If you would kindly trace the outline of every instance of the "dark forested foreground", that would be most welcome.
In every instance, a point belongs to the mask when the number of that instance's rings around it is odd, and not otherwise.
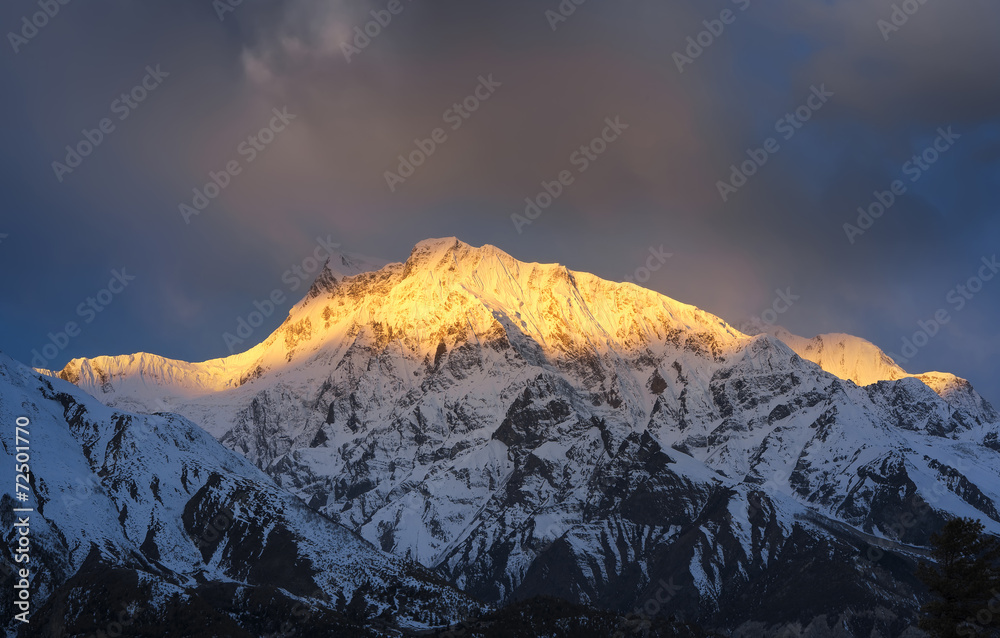
[[[923,605],[918,626],[904,630],[903,635],[920,636],[922,631],[933,638],[956,638],[964,636],[987,638],[1000,638],[1000,539],[984,533],[984,525],[975,519],[960,518],[949,521],[930,539],[931,560],[919,564],[915,573],[927,588],[927,602]],[[444,630],[421,634],[429,637],[452,638],[592,638],[640,636],[644,638],[698,638],[712,636],[775,636],[781,638],[842,635],[843,626],[830,625],[820,618],[811,622],[771,626],[744,627],[740,632],[711,631],[694,624],[663,616],[651,618],[637,613],[622,615],[570,603],[556,598],[542,596],[511,605],[475,620],[468,621]]]
[[[542,596],[514,604],[478,619],[465,622],[447,629],[422,634],[429,637],[452,638],[533,638],[542,636],[556,638],[597,638],[639,636],[651,638],[697,638],[716,635],[708,632],[694,624],[682,622],[672,618],[660,617],[652,619],[636,614],[623,615],[571,603],[560,599]]]
[[[428,631],[402,630],[390,612],[373,617],[364,597],[305,603],[272,586],[245,587],[209,583],[167,598],[161,606],[148,604],[156,595],[143,576],[135,571],[105,566],[94,552],[83,568],[52,596],[33,622],[17,635],[27,637],[116,637],[121,636],[203,638],[223,636],[242,638],[342,637],[503,638],[698,638],[714,636],[765,637],[837,636],[852,635],[846,625],[818,617],[807,623],[744,626],[738,632],[709,630],[664,614],[651,618],[640,613],[620,614],[543,595],[515,603],[449,627]],[[916,573],[927,587],[928,595],[919,625],[904,631],[902,635],[944,638],[1000,636],[1000,540],[984,533],[982,524],[971,519],[953,519],[932,537],[931,561],[920,563]]]
[[[935,638],[951,638],[965,636],[1000,637],[1000,539],[983,533],[984,527],[979,521],[963,518],[949,521],[940,532],[931,538],[933,563],[920,563],[918,574],[933,597],[923,606],[920,627]]]

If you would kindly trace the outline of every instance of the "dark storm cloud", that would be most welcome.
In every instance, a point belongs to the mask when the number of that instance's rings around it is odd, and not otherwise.
[[[929,0],[923,3],[843,2],[830,5],[804,3],[809,12],[790,21],[792,28],[812,30],[822,35],[827,45],[812,59],[803,76],[821,75],[840,88],[843,102],[866,115],[870,123],[881,126],[902,122],[935,125],[944,120],[956,124],[978,122],[995,117],[1000,91],[995,79],[1000,71],[1000,42],[994,37],[1000,24],[1000,11],[995,3],[979,0],[940,2]],[[914,4],[920,9],[898,27],[900,13],[893,8]]]
[[[779,287],[802,297],[779,320],[799,333],[846,331],[870,338],[889,351],[945,302],[945,295],[996,250],[1000,143],[998,7],[984,0],[928,0],[895,32],[879,26],[902,1],[585,2],[563,21],[552,22],[559,1],[475,2],[400,0],[399,10],[367,45],[355,33],[390,3],[305,0],[245,2],[219,18],[211,1],[70,3],[23,49],[0,60],[9,98],[0,107],[9,143],[1,155],[6,199],[0,260],[5,270],[2,348],[24,360],[112,268],[130,264],[142,278],[63,353],[63,357],[146,350],[192,360],[224,355],[221,333],[280,282],[284,270],[310,252],[317,236],[331,234],[347,249],[402,260],[413,243],[429,236],[457,235],[472,243],[492,243],[525,260],[556,261],[620,281],[641,266],[652,247],[674,253],[646,285],[735,321],[769,308]],[[948,369],[969,377],[1000,401],[1000,388],[988,373],[1000,349],[994,324],[1000,292],[987,286],[908,367]],[[63,185],[56,182],[49,163],[107,114],[112,99],[141,79],[146,64],[161,64],[171,75]],[[949,125],[962,136],[866,233],[850,243],[843,228],[921,152]],[[519,233],[510,219],[563,170],[575,170],[570,154],[601,133],[609,116],[629,126],[545,212]],[[187,224],[177,208],[233,159],[244,168],[206,209]],[[716,185],[770,136],[782,147],[725,203]],[[411,177],[391,191],[384,175],[439,126],[448,137]],[[821,85],[835,94],[788,140],[774,126]],[[250,164],[237,149],[270,122],[276,107],[296,116]],[[455,131],[444,120],[448,111],[491,76],[500,87]],[[733,20],[679,71],[677,54],[691,54],[688,43],[729,10]],[[34,3],[6,4],[0,25],[13,30]]]

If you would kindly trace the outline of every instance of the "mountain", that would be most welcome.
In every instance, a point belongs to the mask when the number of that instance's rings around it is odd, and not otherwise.
[[[954,377],[895,375],[892,360],[853,339],[823,339],[814,346],[739,331],[713,315],[634,285],[610,282],[560,266],[521,262],[492,246],[472,247],[453,238],[419,243],[406,261],[352,276],[326,270],[275,333],[243,354],[201,363],[183,363],[145,354],[71,361],[59,374],[114,407],[145,413],[174,412],[198,424],[316,512],[347,527],[388,552],[442,571],[459,589],[496,605],[544,595],[654,617],[671,614],[745,636],[773,635],[781,626],[809,636],[897,636],[908,632],[924,592],[912,573],[930,534],[950,516],[973,515],[1000,534],[1000,418],[988,403]]]
[[[44,377],[0,354],[0,421],[10,424],[12,434],[2,440],[7,468],[15,465],[14,423],[27,424],[17,445],[30,447],[30,502],[18,504],[9,493],[2,496],[6,546],[2,559],[4,587],[13,592],[13,568],[30,568],[32,597],[31,622],[21,630],[20,636],[89,635],[125,623],[142,635],[257,636],[279,632],[286,619],[296,631],[341,627],[358,635],[399,635],[399,628],[422,628],[480,610],[482,606],[442,583],[441,576],[379,551],[357,535],[311,509],[279,487],[261,471],[184,418],[171,414],[137,415],[108,408],[64,381]],[[17,508],[30,507],[30,563],[14,562],[19,532],[13,526]],[[6,619],[14,619],[13,601],[7,596],[1,605]],[[383,630],[361,629],[361,621],[376,618]],[[21,626],[13,621],[6,628],[11,631]]]
[[[909,378],[919,379],[954,407],[975,413],[981,413],[988,421],[996,421],[1000,418],[990,404],[974,390],[968,381],[949,373],[933,372],[910,375],[875,345],[861,338],[843,334],[825,334],[809,339],[795,335],[782,327],[765,324],[758,320],[740,326],[743,332],[753,335],[767,333],[782,341],[801,357],[818,365],[826,371],[841,378],[850,380],[861,386],[871,385],[879,382]]]

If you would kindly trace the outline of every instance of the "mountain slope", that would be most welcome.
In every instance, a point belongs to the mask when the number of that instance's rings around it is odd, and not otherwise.
[[[684,614],[719,627],[765,628],[795,622],[848,635],[898,635],[908,626],[922,594],[911,568],[928,536],[949,515],[975,515],[1000,533],[998,452],[992,448],[1000,423],[987,403],[945,400],[919,379],[899,378],[861,387],[832,375],[773,337],[745,335],[708,313],[630,284],[617,284],[559,266],[522,263],[491,246],[475,248],[449,238],[418,243],[406,263],[348,277],[324,273],[277,331],[245,354],[200,364],[178,363],[147,355],[72,361],[60,374],[112,405],[184,414],[318,511],[356,531],[383,549],[442,569],[466,591],[495,603],[547,593],[615,609]],[[680,586],[666,597],[664,582]]]
[[[906,372],[878,347],[864,339],[844,334],[824,334],[808,339],[793,334],[781,327],[754,321],[740,326],[746,334],[769,334],[785,343],[802,358],[817,364],[826,371],[842,379],[850,380],[863,387],[881,382],[910,378],[917,378],[954,407],[976,416],[983,422],[993,422],[1000,420],[1000,416],[988,402],[974,390],[969,382],[950,373],[934,372],[911,374]]]
[[[236,620],[225,615],[214,619],[217,632],[231,626],[254,633],[280,616],[267,613],[268,606],[289,608],[302,603],[330,622],[346,622],[335,601],[358,598],[369,606],[365,618],[387,612],[404,626],[420,627],[430,618],[446,621],[479,605],[440,584],[432,573],[381,553],[359,537],[306,507],[240,456],[228,451],[193,423],[173,415],[136,416],[105,407],[66,382],[42,377],[0,354],[0,421],[13,424],[19,416],[29,419],[32,490],[32,586],[35,604],[48,606],[35,612],[29,634],[85,626],[95,609],[110,609],[115,599],[95,600],[94,586],[114,573],[133,583],[150,598],[141,604],[154,607],[181,609],[203,604],[208,592],[231,607]],[[13,528],[8,525],[5,567],[13,566]],[[253,613],[248,601],[264,591],[271,602]],[[3,440],[4,458],[14,466],[13,440]],[[5,513],[16,507],[10,495],[4,495]],[[147,610],[146,623],[164,620]]]

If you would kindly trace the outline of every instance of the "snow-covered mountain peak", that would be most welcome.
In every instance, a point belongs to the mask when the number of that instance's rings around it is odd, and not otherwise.
[[[357,348],[373,348],[407,371],[402,380],[406,387],[420,388],[425,372],[434,370],[448,354],[464,355],[468,349],[487,346],[499,352],[509,349],[525,361],[544,366],[581,366],[593,369],[599,359],[639,355],[660,357],[676,348],[717,360],[741,352],[748,338],[715,316],[636,285],[611,282],[558,265],[521,262],[494,246],[473,247],[454,238],[427,240],[416,245],[405,263],[392,263],[370,271],[349,260],[353,275],[327,266],[304,299],[291,309],[284,323],[264,340],[241,354],[192,364],[144,354],[74,360],[57,374],[111,403],[136,411],[166,411],[193,397],[209,397],[233,392],[271,375],[304,384],[328,374],[327,368],[344,360]],[[215,426],[216,412],[206,408],[212,415],[198,420],[217,436],[224,430],[222,422]]]
[[[411,251],[410,260],[428,258],[432,259],[435,257],[439,258],[452,251],[461,250],[467,251],[474,250],[472,246],[460,240],[456,237],[445,237],[443,238],[429,238],[421,241],[416,244]]]
[[[324,266],[325,273],[339,280],[344,278],[378,270],[387,265],[387,261],[357,254],[344,252],[336,253],[330,257]]]
[[[930,372],[915,374],[908,373],[876,345],[862,338],[840,333],[822,334],[810,339],[795,335],[783,327],[766,324],[757,320],[741,324],[741,329],[748,334],[768,334],[784,342],[802,358],[818,365],[824,370],[842,379],[849,380],[860,386],[868,386],[887,381],[913,379],[921,381],[953,407],[981,416],[984,422],[996,423],[1000,417],[992,406],[976,392],[968,381],[950,373]]]
[[[263,341],[241,354],[199,363],[187,363],[145,354],[71,361],[58,375],[114,402],[129,401],[122,407],[166,409],[178,399],[226,393],[270,374],[310,379],[363,345],[400,359],[398,364],[411,371],[405,384],[420,386],[421,369],[434,369],[445,356],[469,346],[513,349],[526,361],[546,365],[592,365],[583,362],[628,354],[659,357],[677,347],[721,361],[732,354],[758,352],[746,334],[768,334],[829,373],[862,386],[909,377],[919,378],[955,407],[971,409],[993,422],[996,412],[962,379],[943,373],[910,375],[871,342],[844,334],[827,334],[808,339],[760,322],[745,324],[740,332],[713,315],[630,283],[615,283],[559,265],[521,262],[493,245],[474,247],[453,237],[418,242],[405,263],[391,263],[376,269],[372,261],[347,255],[331,259],[305,299],[292,308],[286,321]],[[777,356],[771,347],[765,357]]]
[[[494,603],[514,596],[559,592],[584,601],[644,601],[647,587],[682,564],[695,580],[688,603],[711,610],[732,604],[743,584],[770,582],[771,567],[821,559],[857,587],[848,606],[871,599],[865,568],[854,573],[855,538],[881,534],[904,543],[921,545],[944,515],[981,513],[991,530],[1000,530],[995,470],[1000,418],[967,384],[948,374],[908,375],[870,343],[843,334],[804,339],[778,329],[736,330],[717,317],[633,284],[611,282],[558,265],[521,262],[493,246],[474,247],[448,237],[419,243],[405,261],[349,276],[322,276],[276,331],[244,354],[192,365],[144,355],[83,360],[60,373],[112,405],[146,413],[173,411],[196,423],[316,510],[396,555],[443,569],[461,588]],[[925,521],[911,530],[894,531],[896,513],[906,511],[915,496],[934,501]],[[913,599],[905,588],[879,594],[879,600]],[[823,540],[835,529],[838,556],[830,555]]]
[[[637,286],[611,282],[558,265],[521,262],[494,246],[473,247],[454,238],[426,240],[416,245],[404,264],[390,264],[380,270],[331,282],[292,311],[282,330],[308,325],[312,328],[283,341],[303,346],[295,354],[314,352],[344,337],[376,332],[389,336],[421,358],[469,338],[476,340],[502,334],[517,348],[527,338],[540,346],[542,352],[591,351],[605,353],[615,350],[641,348],[663,341],[672,330],[705,335],[719,354],[738,350],[746,337],[715,316]],[[294,355],[286,349],[268,347],[254,353],[269,358],[268,352],[285,359]],[[276,332],[265,344],[282,340]]]
[[[863,387],[879,381],[900,379],[909,375],[874,344],[862,338],[840,333],[822,334],[810,339],[798,336],[781,327],[775,326],[764,326],[764,331],[786,343],[802,357],[819,365],[825,370],[841,378],[850,380]]]

